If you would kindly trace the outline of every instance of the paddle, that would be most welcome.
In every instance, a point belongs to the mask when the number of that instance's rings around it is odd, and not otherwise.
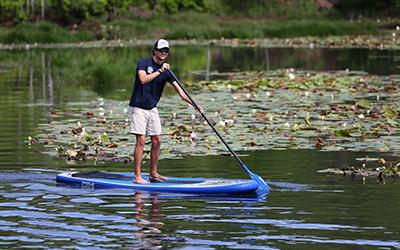
[[[200,112],[202,116],[206,121],[208,124],[231,153],[251,178],[253,180],[258,184],[259,188],[259,190],[261,190],[265,191],[269,189],[269,187],[265,180],[264,180],[259,176],[249,170],[249,169],[241,160],[238,156],[231,148],[211,123],[205,114],[206,113]],[[196,104],[192,98],[179,81],[173,72],[169,69],[168,70],[168,71],[179,86],[186,95],[189,98],[193,105],[196,110],[200,111],[200,107]]]

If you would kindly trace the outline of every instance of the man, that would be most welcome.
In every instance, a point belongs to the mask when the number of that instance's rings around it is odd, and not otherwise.
[[[154,45],[153,50],[153,56],[148,58],[139,60],[136,70],[136,75],[134,87],[129,104],[130,108],[130,132],[136,135],[136,143],[134,151],[134,182],[147,185],[148,181],[142,177],[141,168],[145,143],[145,136],[150,136],[151,140],[151,163],[149,181],[154,182],[161,182],[166,180],[167,178],[159,174],[157,170],[158,166],[158,161],[160,153],[161,140],[160,136],[162,132],[160,119],[157,108],[157,105],[161,97],[166,82],[170,82],[182,99],[191,104],[190,100],[176,82],[168,71],[170,65],[165,62],[169,54],[169,42],[163,39],[159,39]],[[201,108],[199,112],[203,112]]]

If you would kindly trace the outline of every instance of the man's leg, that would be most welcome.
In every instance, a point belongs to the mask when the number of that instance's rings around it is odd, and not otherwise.
[[[151,136],[151,144],[152,142],[151,151],[151,155],[150,153],[151,161],[150,175],[152,178],[156,178],[161,180],[162,181],[166,180],[167,178],[158,174],[158,170],[157,172],[158,166],[158,162],[160,154],[161,144],[161,139],[160,135],[153,135],[155,136]]]
[[[143,157],[143,153],[145,145],[145,136],[136,134],[136,143],[134,151],[134,175],[135,173],[134,181],[138,183],[145,184],[149,182],[142,178],[141,171],[141,166]]]

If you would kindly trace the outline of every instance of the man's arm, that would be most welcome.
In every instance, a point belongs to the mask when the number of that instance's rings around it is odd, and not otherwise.
[[[158,70],[150,74],[147,74],[145,70],[140,70],[138,71],[138,75],[140,83],[144,85],[145,84],[151,81],[165,71],[170,68],[169,64],[165,63],[163,63],[162,67]]]
[[[139,70],[138,73],[138,75],[140,83],[144,85],[145,84],[151,81],[155,78],[161,74],[161,72],[160,71],[156,71],[150,74],[147,74],[146,71],[142,70]]]

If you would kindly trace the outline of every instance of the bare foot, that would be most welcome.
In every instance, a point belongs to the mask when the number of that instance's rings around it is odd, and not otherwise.
[[[141,177],[137,177],[139,178],[134,178],[133,182],[140,184],[149,184],[149,182]]]
[[[168,178],[157,173],[155,174],[150,174],[150,178],[155,179],[159,179],[157,180],[164,181],[168,179]]]

